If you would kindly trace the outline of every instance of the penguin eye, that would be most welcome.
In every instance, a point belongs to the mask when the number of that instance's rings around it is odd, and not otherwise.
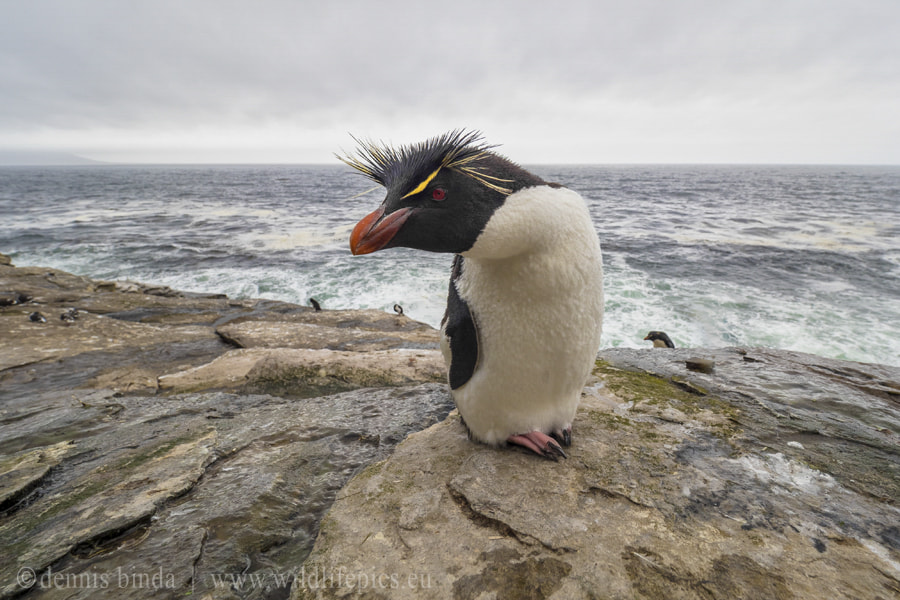
[[[432,192],[432,198],[439,201],[446,199],[446,191],[442,188],[435,188]]]

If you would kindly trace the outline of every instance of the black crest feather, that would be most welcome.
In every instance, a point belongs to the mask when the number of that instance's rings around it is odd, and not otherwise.
[[[507,195],[513,190],[503,184],[511,181],[486,174],[484,167],[479,166],[479,161],[493,154],[489,151],[496,146],[483,144],[481,132],[457,129],[423,142],[395,148],[387,144],[358,139],[351,135],[359,146],[356,154],[336,155],[338,159],[386,188],[400,186],[401,194],[407,192],[441,168],[454,169],[471,177],[491,189]]]

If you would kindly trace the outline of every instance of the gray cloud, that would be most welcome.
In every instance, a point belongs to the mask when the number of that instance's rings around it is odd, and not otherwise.
[[[164,1],[146,2],[36,0],[4,3],[0,34],[0,146],[26,144],[84,151],[105,157],[173,156],[180,146],[197,152],[231,145],[236,157],[244,147],[279,149],[296,157],[328,160],[336,143],[347,144],[346,131],[404,141],[458,125],[477,126],[523,154],[520,160],[695,160],[847,162],[900,162],[900,128],[896,108],[900,95],[899,4],[892,0],[851,3],[831,1],[727,2],[696,0],[689,2],[452,2],[262,2]]]

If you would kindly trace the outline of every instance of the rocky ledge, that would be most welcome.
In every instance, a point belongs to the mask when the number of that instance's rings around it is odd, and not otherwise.
[[[601,352],[575,422],[575,437],[568,459],[553,463],[514,449],[494,449],[468,442],[445,386],[435,330],[413,320],[376,311],[320,311],[278,302],[194,295],[128,282],[99,282],[50,269],[16,268],[0,263],[0,597],[97,598],[147,597],[258,598],[900,598],[900,369],[766,349],[614,349]]]
[[[378,311],[324,311],[267,300],[237,301],[221,296],[196,295],[130,282],[102,282],[47,268],[15,268],[0,261],[0,597],[95,598],[146,597],[150,591],[164,597],[285,598],[293,580],[289,573],[309,555],[321,519],[340,487],[364,466],[384,458],[408,434],[444,419],[451,409],[435,329],[411,319]],[[259,573],[278,573],[282,580],[255,586],[231,579]]]

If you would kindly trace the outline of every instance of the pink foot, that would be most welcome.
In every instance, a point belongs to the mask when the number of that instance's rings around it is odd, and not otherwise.
[[[535,430],[525,434],[513,435],[507,438],[507,443],[518,445],[526,448],[541,456],[555,460],[559,457],[567,458],[566,454],[556,440],[539,431]]]

